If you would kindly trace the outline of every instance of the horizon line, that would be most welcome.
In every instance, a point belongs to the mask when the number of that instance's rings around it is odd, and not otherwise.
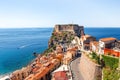
[[[22,28],[55,28],[53,27],[0,27],[0,29],[10,29],[19,28],[17,29]],[[120,28],[120,26],[118,27],[119,26],[112,27],[114,26],[108,26],[110,27],[106,26],[95,26],[97,27],[93,26],[84,26],[84,28]]]

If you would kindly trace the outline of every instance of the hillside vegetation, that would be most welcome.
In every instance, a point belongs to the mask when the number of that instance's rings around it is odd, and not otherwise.
[[[103,69],[103,80],[119,80],[120,76],[120,72],[119,74],[120,71],[117,70],[118,66],[118,62],[119,62],[118,58],[111,57],[109,56],[103,56],[105,55],[102,56],[105,63],[105,67]]]

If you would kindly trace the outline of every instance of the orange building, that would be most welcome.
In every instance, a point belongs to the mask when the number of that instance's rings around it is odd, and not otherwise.
[[[116,51],[112,49],[109,49],[105,48],[104,51],[105,56],[106,55],[110,55],[118,57],[120,57],[120,51]]]
[[[41,69],[39,69],[34,73],[30,75],[26,78],[24,79],[27,80],[48,80],[50,77],[51,76],[50,73],[59,66],[60,62],[60,61],[56,59],[52,59],[51,61],[47,62],[47,63],[42,65],[40,68]]]

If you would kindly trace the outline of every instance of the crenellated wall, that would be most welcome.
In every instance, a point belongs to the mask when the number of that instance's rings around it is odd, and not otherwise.
[[[93,62],[83,53],[82,54],[80,61],[80,71],[84,79],[85,80],[102,80],[102,71],[101,66]]]

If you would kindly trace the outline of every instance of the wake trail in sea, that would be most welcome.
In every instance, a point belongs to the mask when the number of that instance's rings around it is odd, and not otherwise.
[[[19,47],[18,48],[18,49],[22,49],[30,46],[36,45],[40,45],[41,44],[36,43],[32,44],[23,45]]]
[[[20,49],[30,46],[28,45],[23,45],[19,47],[17,48]]]

